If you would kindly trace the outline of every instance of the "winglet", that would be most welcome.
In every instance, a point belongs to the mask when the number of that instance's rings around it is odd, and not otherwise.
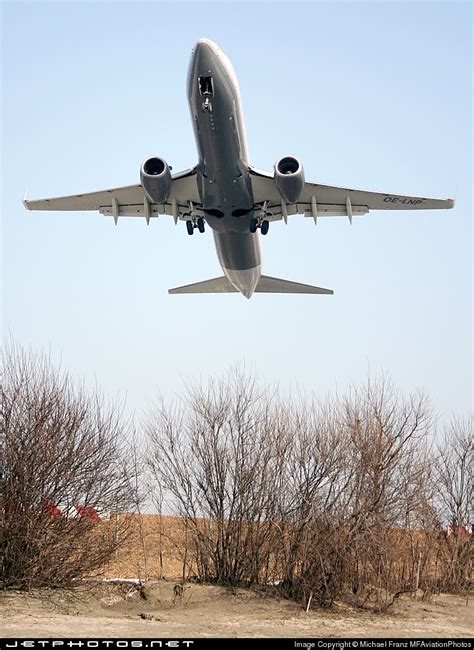
[[[24,195],[22,201],[23,205],[25,209],[30,210],[29,205],[28,207],[28,202],[26,196],[27,198],[27,190],[25,189]]]

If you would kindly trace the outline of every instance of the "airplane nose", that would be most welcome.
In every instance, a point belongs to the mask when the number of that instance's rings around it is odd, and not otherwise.
[[[210,40],[205,38],[203,38],[198,40],[193,50],[193,58],[195,67],[202,69],[207,69],[214,58],[218,50],[218,46]]]
[[[218,49],[218,47],[214,42],[209,39],[205,38],[202,38],[197,41],[195,48],[197,49],[202,48]]]

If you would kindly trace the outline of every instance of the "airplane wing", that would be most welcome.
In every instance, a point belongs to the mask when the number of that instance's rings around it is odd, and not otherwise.
[[[163,214],[174,216],[175,222],[179,219],[184,220],[189,219],[191,213],[196,217],[204,216],[196,181],[196,170],[192,169],[173,175],[169,197],[165,203],[157,204],[150,202],[140,184],[82,194],[38,200],[23,199],[23,204],[27,210],[37,210],[80,211],[92,210],[114,217],[115,223],[121,216],[142,216],[148,220]]]
[[[395,194],[373,192],[332,186],[306,182],[302,194],[298,203],[286,203],[282,200],[272,174],[250,167],[250,174],[254,199],[254,210],[266,213],[264,218],[269,221],[286,220],[289,215],[302,214],[306,217],[312,217],[316,222],[318,217],[333,216],[347,216],[351,222],[353,216],[366,214],[370,210],[386,210],[447,209],[454,207],[454,200],[407,196]]]

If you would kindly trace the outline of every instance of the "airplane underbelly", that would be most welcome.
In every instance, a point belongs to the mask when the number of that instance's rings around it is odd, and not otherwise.
[[[221,230],[223,229],[212,217],[226,220],[228,228],[232,228],[232,220],[227,219],[228,216],[237,219],[241,217],[248,216],[253,207],[253,199],[252,188],[245,148],[242,143],[235,115],[229,113],[221,106],[219,111],[200,116],[198,121],[199,127],[196,132],[199,145],[200,157],[198,176],[199,191],[202,204],[206,213],[206,219],[211,227]],[[241,226],[236,226],[236,230],[241,230]]]
[[[212,165],[203,166],[201,178],[201,199],[204,210],[209,211],[210,216],[221,218],[228,215],[237,218],[248,215],[253,208],[253,196],[250,176],[247,167],[238,159],[226,159],[226,154],[222,152],[220,165],[217,161]]]
[[[247,232],[223,231],[224,232],[213,231],[219,262],[224,270],[242,271],[259,267],[261,263],[260,248],[258,234],[254,234]]]

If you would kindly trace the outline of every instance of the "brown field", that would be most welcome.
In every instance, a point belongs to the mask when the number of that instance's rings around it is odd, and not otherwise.
[[[385,614],[377,614],[338,602],[330,609],[313,610],[307,613],[296,604],[261,592],[187,583],[181,597],[175,593],[174,586],[193,573],[191,554],[184,556],[185,536],[181,520],[173,517],[163,518],[160,537],[160,518],[149,515],[143,517],[142,536],[136,519],[134,533],[99,577],[129,579],[139,579],[145,584],[141,591],[137,584],[88,581],[71,590],[34,590],[28,593],[14,592],[0,593],[0,636],[67,637],[158,637],[351,637],[469,637],[474,635],[474,606],[466,597],[439,594],[423,601],[422,594],[401,596]]]

